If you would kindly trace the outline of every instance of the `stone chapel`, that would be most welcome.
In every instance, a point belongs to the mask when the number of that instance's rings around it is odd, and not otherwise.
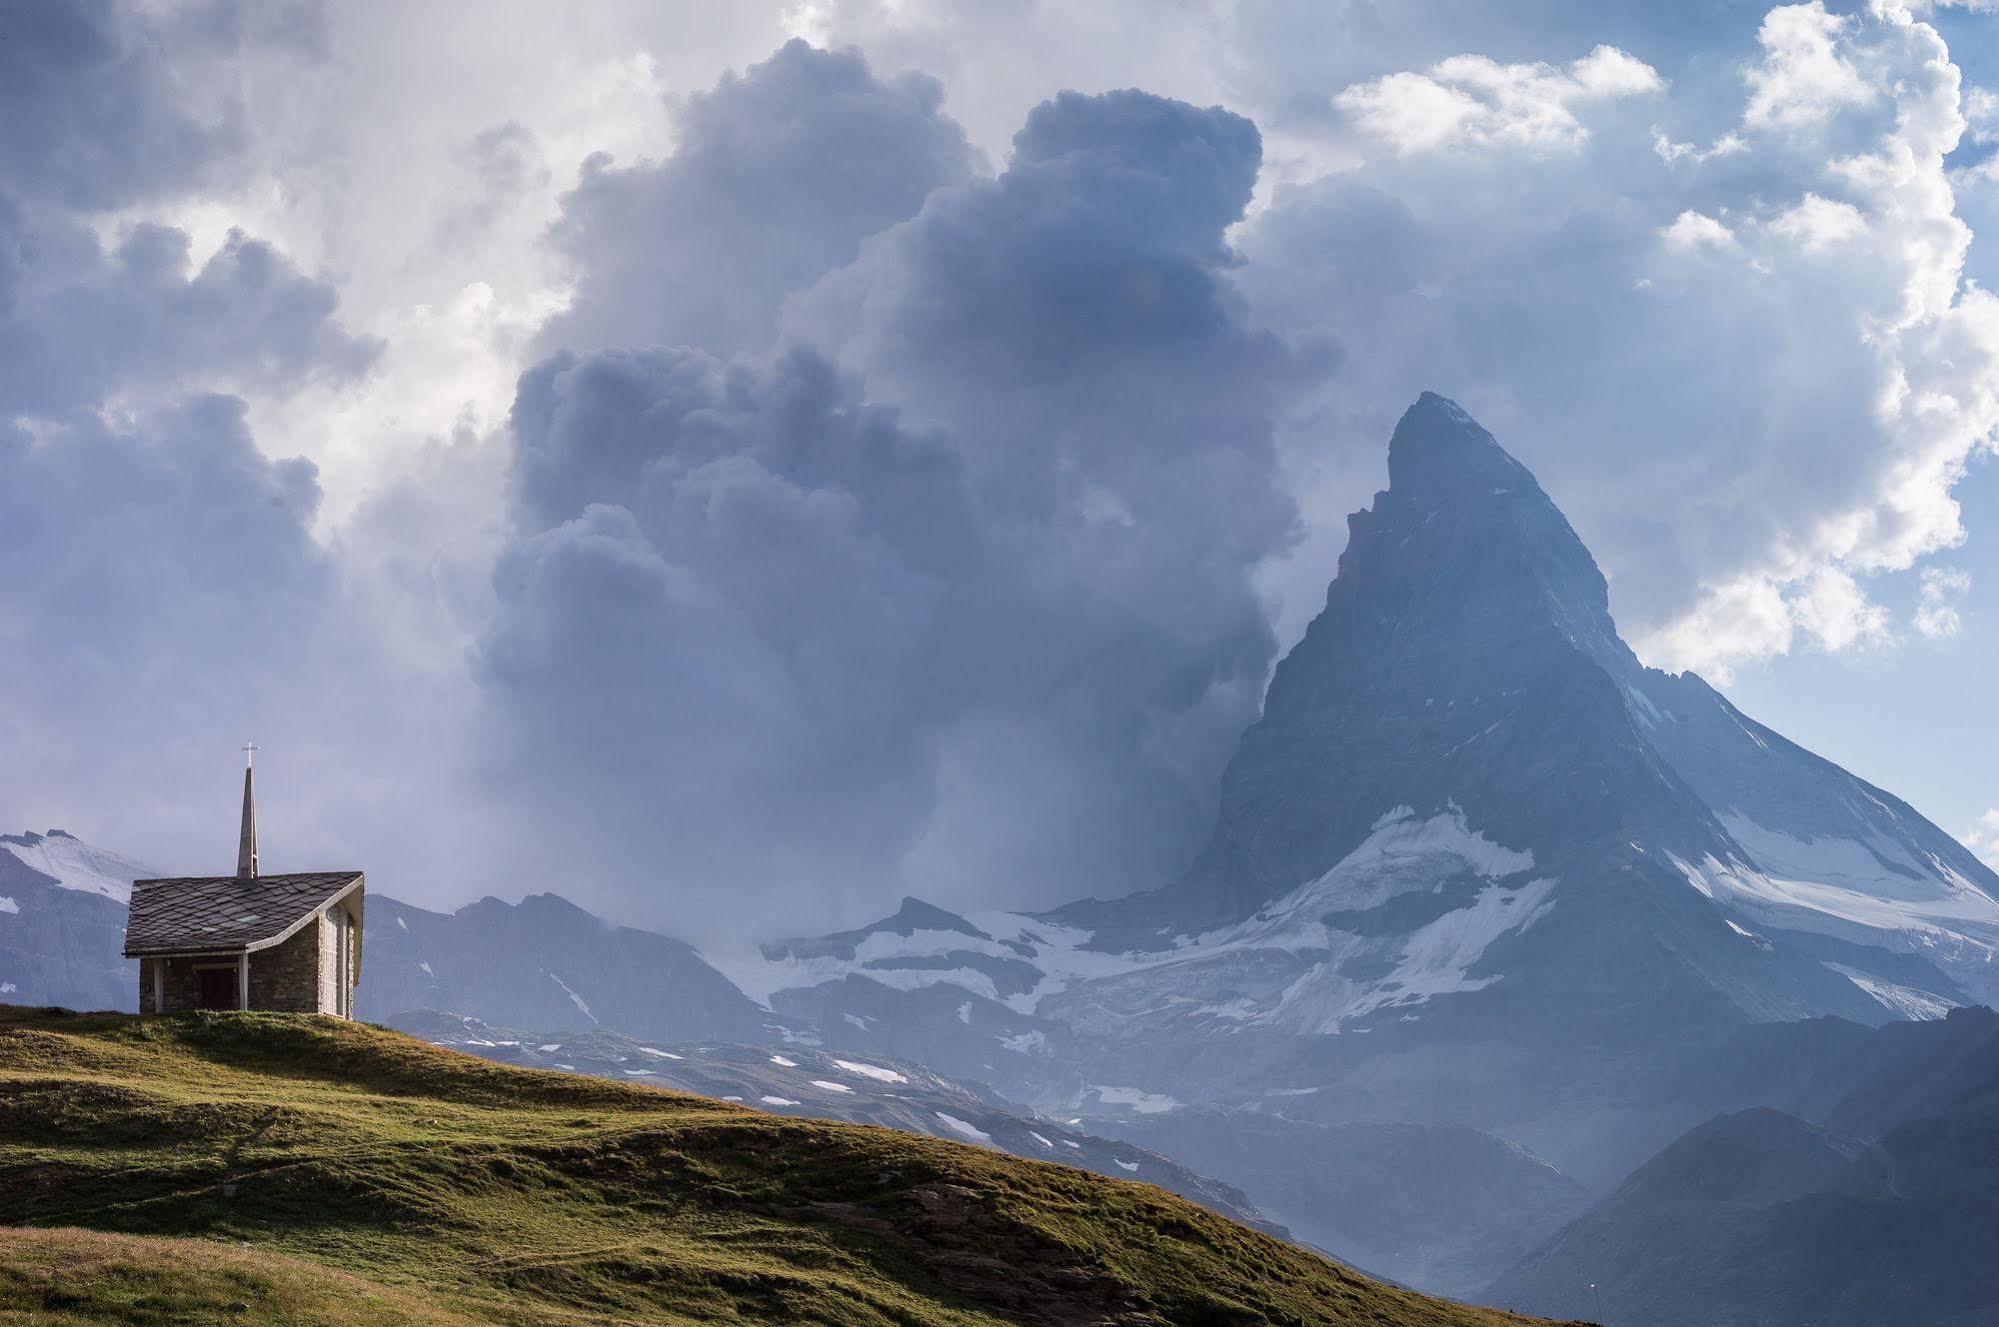
[[[360,870],[264,875],[258,864],[251,744],[247,748],[237,869],[235,875],[134,880],[124,954],[139,961],[139,1007],[141,1014],[193,1010],[261,1010],[316,1013],[352,1018],[354,989],[360,977],[365,879]]]

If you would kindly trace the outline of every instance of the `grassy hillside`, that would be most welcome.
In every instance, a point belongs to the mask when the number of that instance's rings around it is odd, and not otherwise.
[[[1373,1327],[1468,1327],[1527,1321],[1391,1290],[1147,1186],[890,1130],[773,1116],[657,1089],[496,1065],[364,1025],[282,1015],[84,1016],[0,1008],[0,1225],[38,1228],[0,1231],[0,1324],[361,1323],[821,1323],[840,1327],[1002,1324],[1368,1324]]]

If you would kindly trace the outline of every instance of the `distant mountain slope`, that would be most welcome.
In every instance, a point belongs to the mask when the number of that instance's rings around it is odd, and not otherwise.
[[[46,834],[0,835],[0,1000],[62,1005],[75,1008],[132,1008],[136,1001],[136,965],[122,958],[129,879],[149,874],[144,867],[86,845],[59,830]]]
[[[1718,1116],[1674,1141],[1608,1197],[1494,1283],[1486,1295],[1496,1302],[1553,1313],[1594,1311],[1600,1293],[1605,1320],[1635,1327],[1749,1327],[1770,1323],[1809,1323],[1817,1327],[1870,1327],[1884,1323],[1922,1323],[1926,1327],[1985,1327],[1999,1308],[1999,1043],[1999,1015],[1982,1009],[1956,1011],[1946,1020],[1877,1029],[1838,1071],[1827,1065],[1814,1081],[1789,1085],[1793,1104],[1816,1119],[1766,1107]]]
[[[1295,1235],[1379,1275],[1453,1297],[1476,1300],[1492,1280],[1592,1203],[1591,1192],[1544,1160],[1491,1134],[1457,1125],[1375,1122],[1311,1123],[1268,1111],[1186,1109],[1090,1118],[1090,1128],[1154,1149],[1201,1171],[1229,1175],[1255,1191],[1259,1208],[1288,1226]]]
[[[434,1044],[508,1064],[586,1074],[685,1091],[786,1114],[870,1124],[993,1147],[1031,1160],[1060,1162],[1118,1179],[1131,1178],[1158,1185],[1235,1220],[1283,1237],[1290,1233],[1258,1213],[1241,1190],[1210,1179],[1142,1145],[1101,1137],[1025,1109],[980,1086],[948,1079],[908,1062],[863,1060],[792,1046],[779,1050],[722,1043],[652,1043],[606,1031],[543,1034],[495,1027],[467,1016],[411,1010],[389,1020],[393,1027]]]
[[[59,1016],[0,1009],[0,1090],[8,1125],[0,1135],[0,1225],[86,1225],[125,1234],[203,1236],[387,1284],[445,1315],[552,1327],[584,1321],[786,1322],[844,1327],[1083,1327],[1239,1327],[1280,1322],[1305,1327],[1473,1327],[1521,1320],[1388,1288],[1151,1187],[897,1131],[782,1117],[654,1089],[497,1065],[358,1024],[284,1015]],[[152,1298],[156,1319],[214,1282],[214,1259],[175,1260],[176,1244],[159,1244],[154,1262],[130,1245],[114,1252],[164,1283]],[[47,1259],[46,1237],[0,1235],[0,1286]],[[78,1323],[130,1322],[129,1308],[71,1293],[56,1308]],[[284,1320],[246,1302],[246,1322]],[[400,1321],[388,1302],[372,1320]]]
[[[68,889],[100,895],[122,903],[129,903],[132,880],[157,876],[158,872],[136,861],[84,842],[62,829],[52,829],[45,834],[30,832],[17,835],[0,834],[0,855],[9,855]]]
[[[367,901],[364,978],[356,992],[357,1016],[378,1021],[404,1010],[434,1008],[469,1014],[495,1024],[542,1029],[610,1028],[639,1037],[687,1040],[706,1038],[752,1043],[783,1038],[773,1018],[706,963],[690,945],[656,933],[610,924],[553,894],[530,895],[514,906],[488,896],[448,914],[427,911],[373,892]]]

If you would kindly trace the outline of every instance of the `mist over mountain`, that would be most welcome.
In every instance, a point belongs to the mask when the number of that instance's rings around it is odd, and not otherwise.
[[[1764,1323],[1808,1323],[1826,1327],[1917,1321],[1933,1327],[1971,1327],[1990,1322],[1999,1296],[1999,1267],[1990,1256],[1999,1215],[1999,1016],[1988,1009],[1964,1009],[1940,1021],[1883,1026],[1805,1080],[1771,1085],[1774,1104],[1716,1116],[1674,1141],[1600,1202],[1478,1295],[1489,1302],[1559,1315],[1593,1313],[1636,1327],[1751,1327]]]

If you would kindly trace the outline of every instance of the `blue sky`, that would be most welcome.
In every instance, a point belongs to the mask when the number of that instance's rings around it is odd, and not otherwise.
[[[357,861],[397,896],[441,904],[552,885],[619,918],[685,931],[850,924],[917,892],[947,905],[1039,905],[1159,883],[1199,844],[1223,763],[1274,662],[1318,606],[1354,511],[1384,482],[1388,429],[1422,389],[1457,398],[1538,474],[1605,567],[1620,625],[1649,663],[1701,670],[1753,713],[1999,853],[1990,669],[1999,605],[1999,298],[1999,48],[1985,4],[1605,0],[1102,0],[808,0],[500,6],[32,0],[0,14],[0,641],[18,664],[0,689],[0,821],[64,827],[173,871],[227,864],[231,751],[260,741],[272,861]]]

